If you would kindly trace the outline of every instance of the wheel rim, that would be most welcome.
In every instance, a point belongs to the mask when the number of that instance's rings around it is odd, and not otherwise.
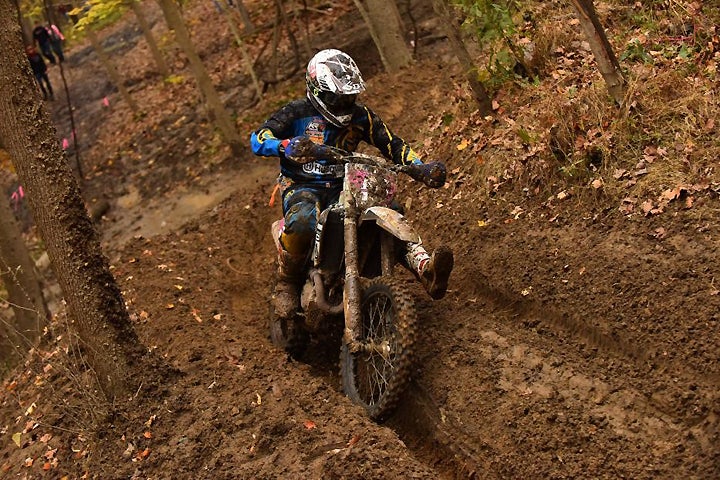
[[[363,300],[362,319],[362,335],[363,341],[362,348],[355,355],[355,374],[357,392],[366,404],[370,406],[377,404],[387,390],[395,369],[395,360],[398,349],[395,327],[393,302],[390,296],[382,292],[375,292]]]

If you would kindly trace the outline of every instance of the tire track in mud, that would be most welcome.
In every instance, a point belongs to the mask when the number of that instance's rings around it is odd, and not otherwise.
[[[708,375],[690,368],[649,355],[640,345],[632,344],[606,334],[596,327],[568,312],[560,312],[532,300],[528,300],[491,285],[484,276],[478,274],[474,283],[476,294],[482,296],[495,311],[505,312],[502,316],[506,324],[519,323],[529,330],[542,322],[557,332],[571,335],[588,345],[608,354],[628,361],[629,367],[637,369],[643,377],[649,380],[653,378],[670,378],[675,383],[681,380],[688,385],[703,385],[704,396],[706,405],[717,405],[719,401],[720,378],[716,375]],[[720,429],[720,419],[717,412],[712,409],[704,416],[692,419],[678,415],[685,407],[672,398],[663,398],[654,392],[643,391],[643,387],[639,385],[635,387],[642,396],[643,403],[649,408],[664,416],[669,417],[697,433],[702,433],[708,438],[714,437]],[[701,439],[697,439],[702,443],[708,443]],[[692,390],[700,390],[695,386]],[[705,445],[706,452],[709,446]]]
[[[490,452],[497,452],[497,448],[484,439],[479,440],[466,433],[458,423],[446,415],[425,386],[414,380],[408,387],[401,406],[386,424],[397,433],[406,445],[428,464],[434,467],[449,478],[500,478],[499,474],[488,460]]]

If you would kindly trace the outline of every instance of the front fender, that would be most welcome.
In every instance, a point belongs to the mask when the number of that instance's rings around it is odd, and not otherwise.
[[[377,225],[391,234],[400,240],[408,242],[419,243],[421,239],[404,216],[395,210],[385,207],[375,206],[367,209],[360,217],[360,225],[367,221],[374,221]]]

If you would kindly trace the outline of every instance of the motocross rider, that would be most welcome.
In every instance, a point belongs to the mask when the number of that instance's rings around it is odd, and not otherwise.
[[[424,163],[403,139],[393,134],[376,113],[366,106],[356,101],[358,95],[366,89],[358,67],[350,56],[336,49],[327,49],[319,52],[309,61],[306,73],[306,98],[291,101],[273,114],[251,136],[252,151],[257,155],[280,158],[280,174],[278,181],[282,196],[284,226],[279,239],[281,248],[278,254],[278,278],[273,297],[276,314],[283,318],[289,318],[299,307],[299,291],[302,284],[319,214],[328,205],[337,200],[342,187],[343,167],[322,159],[323,144],[354,152],[361,140],[373,145],[387,158],[398,164],[418,164],[412,177],[435,189],[444,185],[446,176],[445,166],[439,162]],[[405,258],[409,269],[417,274],[428,293],[434,299],[440,299],[445,295],[454,260],[452,252],[448,247],[438,247],[431,256],[420,243],[408,243]]]

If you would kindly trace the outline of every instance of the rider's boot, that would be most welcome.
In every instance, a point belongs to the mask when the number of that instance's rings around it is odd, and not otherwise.
[[[273,301],[276,315],[282,318],[290,318],[299,308],[299,292],[303,279],[304,266],[306,257],[303,255],[293,255],[285,251],[281,251],[278,256],[278,277],[273,296]]]
[[[433,299],[440,299],[445,296],[447,289],[449,277],[454,265],[454,258],[452,250],[449,247],[441,246],[434,251],[432,255],[428,254],[424,247],[419,243],[408,243],[408,250],[406,258],[411,268],[416,272],[427,292]]]

